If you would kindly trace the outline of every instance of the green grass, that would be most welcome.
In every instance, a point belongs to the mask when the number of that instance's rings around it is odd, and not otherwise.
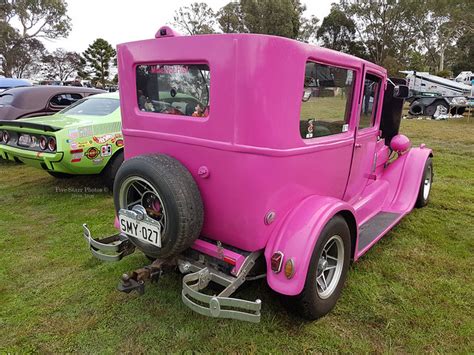
[[[68,189],[101,188],[100,183],[86,178],[58,181],[38,170],[15,164],[0,163],[0,352],[71,352],[100,353],[131,352],[135,353],[196,351],[213,352],[395,352],[399,353],[426,352],[468,353],[474,350],[473,300],[474,204],[474,119],[469,122],[403,120],[402,131],[417,145],[423,142],[434,149],[435,177],[431,202],[426,208],[414,211],[350,269],[345,289],[337,306],[327,317],[315,322],[306,322],[287,313],[263,281],[251,284],[240,292],[240,296],[249,299],[261,298],[263,302],[262,319],[260,324],[206,318],[193,313],[182,304],[180,278],[176,273],[167,275],[157,284],[149,285],[145,296],[127,295],[114,291],[120,274],[143,265],[147,260],[139,252],[119,263],[101,263],[91,256],[81,235],[81,223],[88,222],[96,236],[113,232],[113,204],[111,195],[103,192],[63,191]]]

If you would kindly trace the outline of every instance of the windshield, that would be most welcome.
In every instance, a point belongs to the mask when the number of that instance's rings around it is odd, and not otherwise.
[[[61,111],[60,110],[60,114],[77,115],[83,115],[104,116],[108,115],[115,111],[119,106],[119,100],[110,98],[87,98],[77,101],[77,102]]]

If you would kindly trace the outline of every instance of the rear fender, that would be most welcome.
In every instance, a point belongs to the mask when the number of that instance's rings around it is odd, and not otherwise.
[[[305,283],[309,265],[313,250],[322,230],[329,220],[335,215],[339,213],[343,213],[345,218],[349,212],[355,220],[355,214],[353,208],[345,202],[336,198],[319,196],[315,195],[307,198],[299,203],[282,221],[270,238],[265,249],[265,255],[267,267],[267,281],[270,287],[276,292],[287,295],[298,295],[303,289]],[[271,268],[271,257],[277,251],[282,252],[284,256],[283,258],[282,269],[280,273],[274,273]],[[285,276],[284,269],[284,265],[290,258],[293,259],[295,270],[293,277],[289,279]]]

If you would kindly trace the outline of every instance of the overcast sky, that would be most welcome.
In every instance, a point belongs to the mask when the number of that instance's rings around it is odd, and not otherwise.
[[[114,47],[119,43],[149,38],[153,38],[159,27],[172,22],[175,10],[182,6],[188,5],[197,0],[72,0],[67,0],[68,6],[68,14],[72,21],[72,30],[67,39],[60,39],[52,41],[44,40],[44,44],[49,51],[58,48],[64,48],[71,51],[82,52],[97,38],[102,38],[110,42]],[[307,6],[307,10],[304,15],[308,17],[314,14],[321,20],[329,13],[331,4],[335,0],[302,0]],[[203,0],[216,11],[230,1],[230,0]]]

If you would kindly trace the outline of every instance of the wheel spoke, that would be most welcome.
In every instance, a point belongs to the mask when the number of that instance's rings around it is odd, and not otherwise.
[[[141,201],[141,199],[137,199],[139,200],[136,200],[128,204],[127,207],[128,208],[132,207],[137,204]]]
[[[335,240],[332,240],[329,245],[328,244],[325,248],[327,254],[335,243]]]
[[[143,196],[144,192],[143,190],[143,192],[134,184],[138,184],[137,182],[133,182],[130,186],[134,188],[138,193],[140,196],[141,197]],[[142,184],[141,186],[140,184],[139,186],[143,188]]]
[[[321,274],[317,279],[317,283],[323,292],[326,288],[321,276],[324,274]]]
[[[336,268],[338,266],[334,265],[332,266],[327,266],[323,272],[326,271],[328,271]]]
[[[338,259],[336,257],[329,255],[327,255],[327,258],[331,259],[336,261],[337,264]]]
[[[328,286],[327,283],[326,278],[324,274],[324,270],[323,273],[321,275],[325,286],[324,290],[326,290]]]

